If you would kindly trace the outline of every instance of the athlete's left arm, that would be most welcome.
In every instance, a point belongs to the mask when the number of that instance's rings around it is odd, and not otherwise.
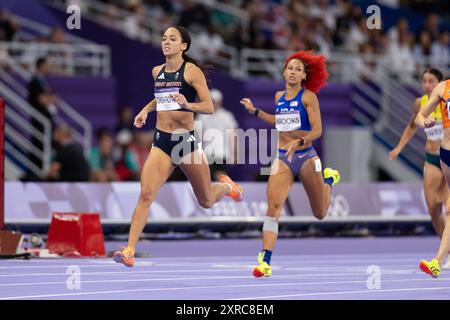
[[[186,98],[181,94],[173,94],[174,99],[182,108],[190,110],[197,113],[207,114],[211,114],[214,112],[214,108],[210,94],[207,84],[206,78],[204,74],[200,68],[191,63],[187,63],[185,70],[185,80],[197,91],[198,101],[194,103],[187,102]]]
[[[302,138],[304,142],[302,143],[305,144],[311,142],[321,137],[322,133],[322,128],[321,115],[319,106],[319,102],[317,98],[316,94],[306,89],[302,97],[302,103],[306,108],[311,128],[311,130],[304,136]]]

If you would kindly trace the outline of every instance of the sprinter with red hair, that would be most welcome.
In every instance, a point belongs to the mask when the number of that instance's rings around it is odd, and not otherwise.
[[[285,202],[291,189],[294,179],[297,175],[302,182],[309,199],[313,214],[319,221],[326,217],[330,200],[332,186],[338,183],[340,179],[339,172],[330,168],[326,168],[323,173],[321,161],[311,143],[322,136],[322,127],[319,103],[316,94],[326,83],[328,76],[326,69],[326,59],[322,56],[317,56],[309,51],[300,51],[287,58],[283,73],[286,84],[286,90],[275,93],[275,115],[263,111],[255,107],[249,98],[245,98],[240,101],[249,113],[274,126],[279,132],[277,159],[273,163],[267,189],[268,199],[268,208],[263,227],[263,248],[258,257],[259,265],[253,268],[252,272],[255,277],[270,276],[272,273],[270,265],[270,260],[278,235],[278,222]]]

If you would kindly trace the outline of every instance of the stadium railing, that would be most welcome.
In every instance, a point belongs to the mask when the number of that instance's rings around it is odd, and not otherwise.
[[[19,64],[33,70],[35,62],[39,57],[46,56],[50,59],[51,65],[57,67],[63,73],[68,75],[81,74],[92,76],[110,76],[110,51],[108,46],[93,44],[59,44],[31,42],[0,42],[0,47],[8,52],[9,56]]]
[[[52,131],[50,121],[43,116],[30,105],[17,93],[5,84],[0,82],[0,94],[5,101],[6,106],[5,119],[5,154],[11,157],[24,168],[28,170],[37,176],[42,176],[48,169],[50,165],[51,149],[51,143]],[[41,123],[44,129],[42,133],[31,127],[29,119],[32,117]],[[42,143],[44,149],[40,150],[30,143],[31,138],[35,138]],[[41,160],[42,165],[39,167],[28,158],[30,154]],[[3,82],[5,78],[5,72],[0,69],[0,78]]]
[[[48,168],[50,163],[52,130],[49,121],[43,117],[31,106],[27,103],[27,90],[24,85],[9,73],[0,68],[0,89],[1,95],[4,99],[7,107],[6,110],[5,125],[7,129],[5,134],[6,140],[5,149],[20,167],[33,173],[38,176],[42,176]],[[74,139],[83,146],[84,153],[86,157],[90,156],[92,140],[92,124],[75,109],[62,99],[60,97],[55,105],[58,111],[55,117],[56,122],[67,122],[62,119],[69,119],[73,134]],[[33,74],[16,63],[11,63],[9,67],[17,76],[22,78],[24,82],[28,82]],[[44,134],[39,133],[29,125],[29,120],[30,116],[36,119],[44,126]],[[38,150],[29,142],[32,137],[36,138],[43,143],[43,150]],[[27,158],[30,153],[42,161],[42,166],[38,168]]]

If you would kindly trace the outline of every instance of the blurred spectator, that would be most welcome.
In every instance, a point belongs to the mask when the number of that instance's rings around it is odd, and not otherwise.
[[[290,29],[288,44],[286,49],[292,51],[296,51],[304,49],[307,47],[306,43],[299,34],[296,27],[294,27]]]
[[[138,39],[145,42],[149,40],[150,38],[148,31],[144,28],[143,24],[143,20],[145,20],[146,13],[145,8],[143,4],[139,2],[130,6],[130,11],[133,13],[127,17],[124,22],[124,30],[127,36],[133,39]]]
[[[119,121],[115,128],[116,135],[117,134],[118,134],[123,130],[127,131],[131,134],[134,127],[133,125],[134,121],[134,111],[131,107],[127,106],[125,106],[119,110]]]
[[[277,47],[272,36],[268,33],[263,31],[260,25],[262,23],[258,21],[253,21],[250,27],[251,33],[250,39],[251,39],[249,44],[250,48],[259,49],[268,49],[266,50],[276,49]]]
[[[106,9],[101,18],[100,17],[100,22],[108,27],[112,29],[117,29],[118,13],[118,7],[114,5],[110,4],[109,4]]]
[[[167,15],[171,15],[174,14],[175,11],[173,1],[169,0],[146,0],[146,2],[150,4],[154,3],[155,6],[161,6],[161,7]]]
[[[122,180],[138,180],[143,167],[146,160],[151,149],[153,141],[153,136],[151,131],[134,130],[133,135],[133,139],[132,143],[128,145],[122,154],[122,157],[116,165],[116,169],[120,176]]]
[[[50,47],[47,54],[48,59],[51,66],[51,72],[55,74],[61,74],[59,75],[67,74],[71,72],[70,67],[71,54],[67,48],[61,47],[56,48]],[[56,27],[52,29],[52,30],[48,39],[48,43],[52,44],[59,45],[67,43],[65,36],[64,30],[60,27]]]
[[[372,47],[370,50],[374,52],[372,53],[384,55],[388,49],[390,41],[388,35],[384,33],[383,29],[374,29],[368,31],[368,35],[369,35],[367,40],[366,43],[367,44]]]
[[[200,32],[198,36],[196,36],[195,41],[195,54],[193,55],[200,57],[203,62],[214,63],[215,58],[219,55],[221,51],[225,44],[221,36],[217,32],[215,27],[211,22],[207,29]]]
[[[373,80],[373,73],[376,72],[376,61],[374,57],[375,49],[370,44],[364,43],[359,46],[358,53],[353,60],[349,60],[345,62],[345,66],[343,68],[343,76],[346,81],[365,80]]]
[[[424,30],[428,32],[431,37],[432,42],[438,40],[440,32],[439,31],[439,16],[436,14],[428,14],[426,18],[424,26],[422,30],[423,31]]]
[[[46,178],[51,181],[72,182],[76,182],[89,181],[90,174],[89,169],[89,165],[84,156],[82,147],[80,145],[73,141],[71,129],[66,125],[60,125],[55,130],[54,135],[54,139],[57,145],[57,152],[48,172]]]
[[[53,28],[48,39],[48,42],[54,44],[62,44],[66,43],[65,35],[64,30],[60,27],[57,27]]]
[[[263,20],[265,16],[268,11],[268,2],[261,0],[250,0],[248,1],[247,1],[244,10],[250,15],[250,19],[253,21],[259,21]]]
[[[346,45],[346,49],[351,52],[357,52],[360,45],[364,43],[368,37],[368,30],[366,24],[366,20],[361,17],[350,27],[350,31],[348,35]]]
[[[310,34],[311,40],[314,44],[313,49],[322,54],[326,57],[330,57],[331,53],[332,39],[332,35],[330,31],[326,27],[321,19],[316,19],[312,21],[313,30]]]
[[[191,0],[182,0],[181,2],[184,8],[180,15],[180,19],[178,25],[188,28],[194,31],[194,32],[198,32],[206,28],[210,23],[210,12],[203,4],[199,3],[195,3]]]
[[[398,42],[399,40],[400,35],[406,36],[410,36],[409,23],[407,19],[403,17],[399,19],[393,28],[392,27],[388,33],[391,42]]]
[[[407,80],[411,79],[414,71],[415,67],[413,56],[411,48],[411,38],[406,35],[400,34],[398,42],[391,42],[388,52],[389,70],[391,72],[391,76],[396,77],[401,77]]]
[[[209,115],[202,114],[198,115],[197,120],[202,122],[203,148],[210,164],[211,176],[213,180],[218,180],[219,176],[227,172],[227,164],[234,163],[236,148],[235,131],[238,127],[238,124],[232,112],[226,110],[223,106],[223,95],[218,89],[211,89],[211,96],[215,109],[213,114]]]
[[[115,169],[118,174],[121,181],[130,181],[139,180],[139,173],[135,166],[131,162],[130,166],[130,160],[126,158],[126,153],[129,147],[133,142],[133,134],[126,131],[120,131],[116,136],[116,144],[114,152],[114,158],[117,159],[115,166]]]
[[[147,11],[148,14],[150,18],[156,19],[161,22],[169,24],[172,19],[171,17],[173,13],[173,7],[171,1],[165,0],[147,0],[145,3]]]
[[[113,139],[111,133],[108,129],[104,128],[97,129],[97,139],[98,147],[93,147],[91,153],[91,157],[90,161],[91,167],[91,180],[97,182],[106,182],[117,181],[119,180],[119,176],[115,170],[114,152]]]
[[[28,84],[28,102],[36,111],[49,121],[53,129],[53,116],[56,112],[55,102],[57,101],[57,96],[56,96],[46,80],[46,77],[49,73],[49,64],[46,57],[37,59],[36,64],[36,71],[30,82]],[[37,117],[31,116],[31,126],[39,133],[44,134],[44,126]],[[34,135],[32,136],[31,142],[38,150],[43,151],[43,141]],[[30,159],[38,168],[42,168],[42,160],[34,155],[30,155]]]
[[[13,41],[14,37],[16,33],[19,29],[19,25],[13,20],[10,14],[6,9],[0,8],[0,32],[2,32],[4,37],[4,41],[9,41],[7,42]]]
[[[271,19],[269,2],[261,0],[251,0],[246,3],[245,9],[248,13],[250,18],[250,28],[249,33],[250,42],[249,44],[250,48],[259,49],[276,49],[277,45],[275,44],[275,40],[273,36],[273,30],[271,30],[271,24],[274,22],[270,21],[270,17]]]
[[[288,42],[288,26],[286,23],[286,14],[284,6],[276,4],[273,4],[269,6],[264,18],[265,21],[261,24],[264,34],[271,38],[276,48],[282,49],[286,47]]]
[[[213,7],[211,10],[211,22],[215,25],[222,36],[228,39],[236,39],[236,37],[241,37],[241,38],[245,36],[242,29],[242,23],[240,19],[229,12],[217,9]],[[235,46],[239,48],[239,45],[235,45]]]
[[[134,111],[131,107],[127,106],[119,109],[119,121],[115,128],[115,139],[117,143],[114,152],[114,158],[119,160],[117,163],[116,168],[121,180],[134,180],[138,178],[138,176],[135,176],[135,172],[138,173],[138,171],[133,165],[133,168],[128,168],[125,162],[125,155],[127,150],[129,146],[133,141],[133,129],[134,131],[133,122]]]
[[[419,33],[418,39],[415,45],[414,44],[413,53],[415,62],[421,65],[420,69],[423,69],[424,64],[429,60],[431,53],[431,49],[432,43],[430,35],[427,31],[423,30]]]
[[[431,48],[431,61],[433,65],[439,68],[450,67],[450,32],[445,30],[440,36],[438,41],[434,42]]]
[[[309,8],[309,15],[314,18],[322,19],[324,26],[330,30],[334,31],[336,24],[336,16],[338,12],[338,8],[335,6],[330,4],[328,0],[318,0],[313,2],[315,3]]]
[[[336,7],[337,5],[336,12],[336,23],[335,30],[333,36],[333,43],[336,47],[340,47],[345,44],[345,39],[347,34],[350,29],[350,27],[352,20],[350,13],[351,4],[349,0],[337,0]]]
[[[245,35],[244,32],[242,25],[239,25],[235,31],[231,33],[231,36],[227,41],[228,44],[234,47],[238,50],[240,50],[243,48],[248,46],[248,40]]]

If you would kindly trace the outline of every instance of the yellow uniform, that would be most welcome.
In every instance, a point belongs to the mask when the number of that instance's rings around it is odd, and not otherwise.
[[[436,123],[433,127],[429,128],[425,128],[425,132],[428,140],[437,141],[438,141],[442,140],[443,136],[443,118],[441,110],[441,106],[439,103],[436,107],[436,109],[432,112],[430,116],[432,116],[436,118]],[[423,95],[420,101],[420,107],[423,108],[427,102],[429,98],[427,95]]]

